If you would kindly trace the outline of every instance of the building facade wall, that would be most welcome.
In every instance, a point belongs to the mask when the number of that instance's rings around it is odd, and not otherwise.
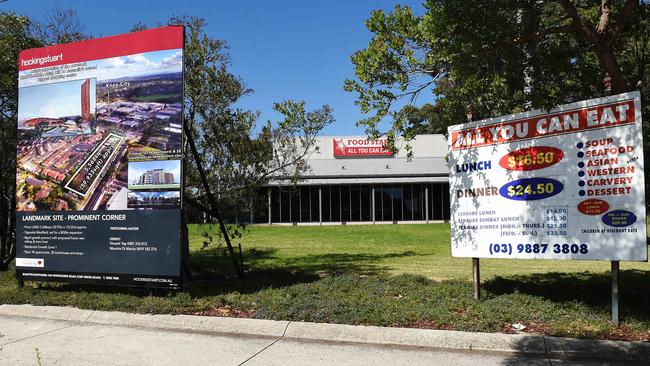
[[[309,224],[334,223],[419,222],[449,220],[449,183],[407,183],[405,184],[353,184],[315,185],[291,187],[266,187],[267,202],[258,201],[253,222],[260,223]]]
[[[412,141],[397,140],[397,153],[388,153],[375,142],[367,142],[364,136],[332,136],[319,138],[314,149],[307,158],[310,169],[295,186],[281,176],[269,182],[252,202],[250,222],[261,223],[306,224],[341,223],[386,223],[443,221],[449,219],[449,194],[448,167],[445,159],[447,144],[444,135],[419,135]],[[350,146],[371,148],[346,150]],[[412,156],[408,156],[407,144],[411,146]]]
[[[153,169],[155,170],[148,171],[144,173],[139,177],[138,184],[168,184],[175,183],[174,177],[173,173],[167,172],[161,169]]]

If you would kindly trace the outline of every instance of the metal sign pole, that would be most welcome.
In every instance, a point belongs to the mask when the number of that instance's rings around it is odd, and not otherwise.
[[[472,258],[473,281],[473,289],[474,299],[479,300],[480,298],[480,267],[479,258]]]
[[[611,275],[612,279],[611,290],[611,294],[612,309],[611,311],[612,321],[617,327],[619,324],[619,298],[620,294],[619,289],[619,261],[611,261]]]

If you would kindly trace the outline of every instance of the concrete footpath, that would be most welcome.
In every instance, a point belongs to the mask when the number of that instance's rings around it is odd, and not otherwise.
[[[0,305],[0,365],[277,365],[477,365],[595,365],[650,364],[650,343],[581,340],[527,335],[514,335],[416,329],[373,327],[297,322],[177,315],[147,315],[85,310],[62,307],[41,307],[26,305]]]

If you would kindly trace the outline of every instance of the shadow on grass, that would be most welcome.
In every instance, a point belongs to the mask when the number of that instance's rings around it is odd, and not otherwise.
[[[406,257],[417,256],[415,252],[409,251],[398,253],[376,254],[358,253],[354,254],[346,253],[334,253],[287,257],[281,257],[276,254],[277,250],[271,249],[260,250],[252,249],[245,253],[244,258],[245,271],[255,277],[255,273],[260,271],[271,272],[275,271],[313,274],[319,276],[349,273],[370,275],[375,274],[383,274],[390,270],[389,266],[380,264],[387,260]],[[218,279],[232,277],[234,273],[233,265],[230,257],[223,255],[215,255],[215,253],[200,253],[192,254],[191,260],[192,274],[195,279],[200,280]]]
[[[233,265],[229,256],[206,251],[193,253],[191,257],[191,273],[194,280],[185,282],[184,291],[193,297],[201,297],[216,296],[234,292],[245,294],[254,293],[267,288],[280,288],[298,284],[315,282],[325,276],[344,274],[356,274],[377,275],[386,273],[391,267],[379,265],[383,260],[418,255],[413,252],[378,254],[356,254],[336,253],[279,258],[276,254],[276,250],[267,250],[251,249],[243,256],[246,273],[245,280],[235,276]],[[50,283],[40,283],[38,287],[57,292],[89,292],[107,294],[122,294],[143,297],[151,295],[166,296],[169,290],[128,287],[116,287],[80,284]]]
[[[609,272],[601,273],[584,272],[580,273],[564,273],[552,272],[511,276],[505,278],[499,277],[485,281],[481,286],[486,290],[495,295],[501,295],[517,292],[541,297],[554,302],[569,302],[576,301],[592,307],[597,307],[601,309],[611,309],[611,276]],[[650,271],[634,270],[625,270],[620,272],[620,297],[621,317],[632,316],[640,320],[650,320],[650,299],[647,295],[650,291]]]

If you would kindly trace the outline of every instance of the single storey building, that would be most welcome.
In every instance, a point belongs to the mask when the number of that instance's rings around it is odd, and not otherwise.
[[[294,187],[289,180],[280,177],[268,183],[261,192],[265,196],[258,200],[251,214],[251,221],[258,223],[279,224],[313,224],[388,223],[426,222],[448,220],[450,215],[448,169],[445,157],[447,153],[447,143],[444,135],[419,135],[408,143],[401,139],[396,142],[397,153],[385,149],[386,139],[369,140],[366,136],[337,136],[319,137],[313,152],[308,155],[309,170]],[[412,154],[409,158],[407,144]]]

